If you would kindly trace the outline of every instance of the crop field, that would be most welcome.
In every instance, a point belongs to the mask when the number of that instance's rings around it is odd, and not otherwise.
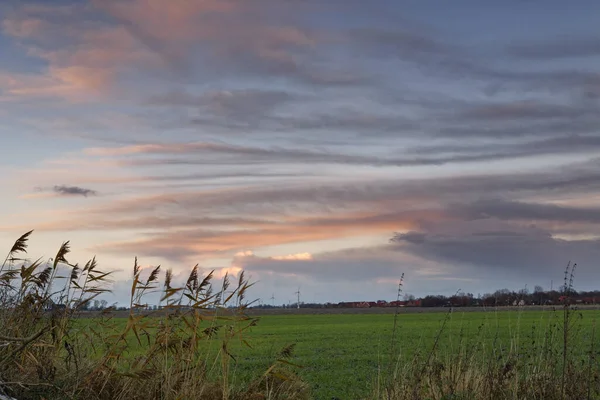
[[[293,369],[309,386],[314,399],[350,399],[367,398],[375,389],[378,379],[383,380],[391,369],[404,367],[425,359],[431,354],[442,359],[461,352],[472,351],[474,357],[498,356],[511,350],[525,354],[530,349],[539,349],[539,345],[545,341],[551,346],[560,347],[562,338],[563,314],[561,310],[462,312],[456,309],[452,312],[402,312],[396,317],[391,313],[379,314],[351,313],[347,310],[340,314],[263,315],[256,326],[243,335],[251,348],[238,339],[231,343],[231,352],[235,358],[231,371],[231,384],[243,387],[267,370],[281,349],[290,344],[295,345],[291,362],[302,367]],[[589,353],[592,334],[600,312],[596,310],[572,311],[571,341],[576,341],[574,354],[585,359]],[[206,343],[207,360],[217,365],[221,341],[216,337]],[[125,324],[126,318],[115,318],[113,324]],[[396,331],[393,335],[395,317]]]

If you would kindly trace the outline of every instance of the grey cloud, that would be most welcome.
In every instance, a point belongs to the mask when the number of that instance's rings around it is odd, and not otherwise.
[[[479,105],[463,112],[459,118],[491,121],[489,120],[500,120],[543,119],[566,118],[578,118],[590,114],[592,110],[586,107],[575,107],[571,105],[547,104],[529,101],[518,102],[499,104]]]
[[[489,75],[490,70],[485,61],[481,60],[467,49],[453,43],[445,41],[440,34],[426,27],[418,26],[413,21],[402,21],[403,28],[382,27],[357,29],[350,30],[348,34],[352,41],[354,49],[358,54],[375,56],[393,60],[401,64],[409,63],[418,67],[422,74],[431,77],[458,77],[473,80]],[[399,22],[395,21],[396,27]]]
[[[536,93],[579,97],[585,100],[596,97],[595,94],[599,93],[598,82],[599,78],[597,72],[566,68],[552,71],[521,71],[499,70],[492,69],[480,71],[478,75],[490,85],[496,85],[504,89],[504,91],[510,91],[514,93]]]
[[[259,118],[293,99],[299,99],[300,95],[294,95],[288,92],[280,91],[258,90],[248,90],[218,91],[210,92],[200,95],[195,95],[185,92],[172,92],[150,98],[147,102],[152,105],[183,106],[197,107],[206,109],[208,113],[222,116],[226,118],[252,119]]]
[[[514,70],[498,66],[499,56],[485,57],[459,44],[446,42],[435,33],[427,30],[413,27],[407,30],[387,29],[382,28],[351,31],[358,53],[374,54],[389,58],[396,58],[401,62],[412,62],[429,77],[452,78],[459,78],[475,83],[482,83],[487,86],[486,93],[493,94],[503,90],[518,93],[528,92],[533,93],[572,94],[576,93],[586,98],[596,98],[600,92],[597,72],[567,67],[553,70]],[[572,41],[560,40],[543,44],[532,44],[511,46],[508,51],[514,55],[537,60],[544,59],[597,55],[600,50],[599,41],[595,38],[584,38]]]
[[[600,207],[569,207],[550,204],[530,203],[518,201],[497,200],[484,200],[467,204],[457,207],[464,216],[471,219],[488,218],[497,218],[503,220],[533,220],[544,221],[596,223],[600,222]]]
[[[348,109],[343,112],[325,113],[320,110],[309,115],[280,114],[264,115],[259,119],[244,119],[242,114],[237,118],[217,119],[212,116],[204,116],[193,118],[190,122],[195,125],[241,130],[284,132],[311,131],[317,132],[331,130],[353,134],[368,134],[392,132],[401,135],[404,130],[413,129],[419,125],[414,121],[398,115],[370,113],[362,111]],[[318,107],[318,103],[312,106]]]
[[[307,147],[296,148],[276,147],[266,148],[242,146],[223,143],[185,143],[166,145],[158,144],[154,145],[148,144],[146,149],[138,152],[138,157],[120,161],[124,164],[141,166],[156,165],[264,165],[303,163],[317,163],[384,166],[404,166],[437,165],[496,160],[553,154],[568,154],[587,153],[600,146],[600,136],[564,135],[546,139],[513,141],[508,143],[496,142],[489,142],[485,144],[464,144],[448,143],[436,145],[410,147],[406,146],[397,150],[389,149],[383,154],[373,155],[346,154],[338,152],[313,150]],[[161,157],[139,157],[143,154],[155,154]]]
[[[122,164],[140,166],[161,165],[239,165],[313,163],[360,165],[385,166],[407,166],[430,165],[441,165],[449,163],[470,162],[485,160],[509,158],[519,156],[512,153],[470,154],[448,156],[416,157],[407,154],[401,157],[367,156],[305,150],[298,150],[283,148],[275,148],[267,149],[215,144],[204,144],[197,146],[190,144],[189,148],[173,152],[178,153],[177,157],[141,158],[120,161]],[[195,154],[203,156],[200,157],[190,157]],[[161,153],[158,151],[151,151],[148,153]],[[168,149],[163,153],[168,154]]]
[[[499,139],[529,137],[539,139],[544,137],[549,138],[564,137],[568,138],[572,135],[593,135],[597,134],[597,127],[599,122],[599,118],[594,116],[589,116],[581,119],[545,120],[536,120],[532,121],[522,120],[519,122],[508,120],[503,121],[499,123],[480,121],[480,124],[464,123],[457,119],[447,122],[445,126],[436,127],[432,129],[439,138],[458,138],[463,137],[495,139]]]
[[[397,286],[402,274],[405,274],[405,287],[410,287],[409,292],[429,292],[437,290],[456,292],[458,285],[472,280],[468,278],[462,278],[454,275],[461,270],[450,266],[440,268],[401,253],[388,245],[371,247],[353,248],[330,252],[316,254],[309,260],[280,260],[254,255],[248,255],[234,258],[233,265],[243,268],[256,282],[255,290],[264,295],[274,293],[277,303],[282,303],[300,287],[302,301],[311,301],[318,294],[318,301],[346,301],[392,299],[397,295]]]
[[[85,197],[98,195],[98,192],[94,190],[76,186],[58,185],[54,185],[51,190],[55,193],[62,196],[81,196]],[[43,189],[37,189],[39,190],[43,191]]]
[[[162,245],[157,241],[153,241],[151,246],[142,248],[142,247],[133,243],[123,243],[113,244],[109,243],[101,246],[97,246],[88,250],[98,251],[127,256],[136,255],[134,256],[154,257],[163,259],[182,264],[189,261],[193,257],[198,257],[198,252],[194,250],[187,244],[177,244],[171,243],[167,245]]]
[[[410,231],[406,233],[401,233],[397,234],[393,237],[392,241],[396,242],[401,241],[405,241],[411,243],[422,243],[426,240],[427,236],[426,234],[421,232]]]
[[[141,198],[137,201],[118,203],[102,208],[99,212],[119,212],[128,213],[134,211],[154,210],[161,205],[202,212],[213,210],[247,212],[251,210],[263,212],[267,210],[280,212],[289,208],[304,209],[300,206],[312,208],[343,210],[348,207],[352,208],[361,205],[386,203],[401,207],[417,204],[421,207],[437,206],[459,202],[473,202],[485,197],[503,197],[510,196],[514,199],[543,194],[555,196],[563,194],[580,195],[595,193],[600,189],[600,172],[593,168],[575,167],[536,173],[508,174],[485,174],[470,176],[405,180],[387,180],[367,181],[355,180],[349,183],[309,184],[297,182],[291,183],[282,183],[276,187],[265,185],[250,188],[234,189],[218,192],[209,192],[175,193],[170,195]]]
[[[283,172],[276,172],[254,171],[248,166],[242,170],[236,170],[228,167],[227,171],[221,171],[212,169],[211,172],[191,174],[170,175],[166,174],[162,175],[150,175],[141,177],[132,181],[137,182],[159,183],[162,185],[169,182],[183,182],[182,185],[185,185],[185,181],[194,182],[203,182],[208,183],[217,180],[243,179],[248,181],[257,180],[265,181],[269,180],[298,177],[299,171]],[[317,175],[314,171],[301,171],[302,176],[308,177]]]
[[[117,215],[154,212],[165,202],[173,206],[171,212],[203,213],[211,209],[220,213],[247,213],[277,216],[267,223],[281,230],[281,235],[294,232],[294,226],[339,227],[353,223],[357,226],[387,222],[391,226],[407,222],[416,227],[413,231],[400,233],[393,238],[392,248],[399,252],[399,259],[380,259],[372,254],[356,252],[333,257],[315,256],[314,260],[296,261],[255,258],[245,260],[243,265],[259,276],[268,272],[299,276],[309,281],[343,281],[354,282],[374,277],[385,278],[410,269],[417,261],[399,263],[403,253],[423,260],[423,266],[432,263],[456,270],[457,276],[482,276],[489,272],[501,276],[511,271],[530,278],[559,272],[567,261],[572,260],[587,266],[586,278],[598,278],[590,269],[600,253],[600,242],[592,240],[572,240],[556,239],[553,235],[561,232],[565,223],[597,224],[599,212],[595,207],[571,207],[540,204],[525,200],[479,199],[492,196],[500,196],[518,199],[542,193],[595,193],[600,183],[600,176],[591,162],[545,173],[516,175],[483,175],[472,177],[446,178],[393,182],[376,182],[314,186],[292,185],[270,189],[264,187],[217,193],[180,193],[148,204],[143,198],[132,202],[129,206],[102,211]],[[149,241],[108,246],[102,250],[126,254],[138,253],[145,256],[163,257],[184,262],[200,254],[193,248],[202,243],[219,243],[222,232],[185,229],[178,233],[171,231],[149,236]],[[279,224],[278,218],[290,210],[301,212],[303,203],[313,211],[322,205],[324,214],[331,213],[331,218],[323,217]],[[335,219],[345,211],[350,211],[367,204],[377,206],[380,214],[366,217]],[[237,249],[245,248],[244,240],[263,231],[240,231],[235,243],[226,244]]]
[[[255,272],[268,272],[285,275],[298,275],[319,281],[356,281],[361,282],[374,281],[381,278],[388,277],[399,278],[402,272],[402,267],[398,266],[397,259],[393,254],[383,257],[372,249],[355,249],[340,252],[318,255],[312,260],[281,260],[252,256],[240,258],[236,264],[242,267],[250,273]]]
[[[529,43],[510,46],[508,49],[509,54],[520,58],[532,60],[548,60],[581,57],[592,57],[600,55],[600,40],[596,37],[563,37],[561,38],[554,38],[545,42]]]
[[[204,217],[194,217],[178,215],[171,215],[167,217],[143,216],[138,216],[127,218],[120,216],[117,220],[110,217],[92,218],[88,215],[87,219],[83,217],[76,220],[44,225],[40,226],[39,230],[43,231],[86,230],[91,229],[101,231],[105,231],[117,229],[122,230],[136,230],[159,229],[210,227],[223,227],[258,226],[273,224],[277,223],[264,219],[257,219],[238,217],[224,217],[220,218]]]
[[[460,143],[454,142],[436,145],[422,146],[417,146],[410,149],[410,153],[421,155],[453,154],[457,161],[466,160],[470,157],[473,161],[480,160],[492,160],[555,154],[567,154],[586,153],[600,146],[600,136],[567,135],[569,136],[558,137],[540,140],[514,140],[509,143],[497,142],[498,143],[475,144]]]
[[[370,51],[380,55],[399,57],[403,59],[418,59],[424,56],[446,55],[451,53],[450,46],[442,43],[426,33],[408,30],[367,28],[361,29],[354,29],[347,33],[355,45],[361,46],[364,51]]]
[[[517,274],[522,279],[532,277],[539,278],[559,275],[561,270],[569,261],[578,263],[581,267],[579,271],[584,280],[598,278],[596,261],[600,255],[600,240],[565,240],[553,238],[549,232],[532,228],[501,226],[494,228],[493,223],[484,229],[473,227],[478,221],[458,223],[447,228],[442,233],[435,228],[419,233],[426,238],[421,242],[410,242],[400,235],[393,237],[392,241],[396,244],[398,251],[408,252],[419,257],[439,262],[473,267],[475,276],[493,273],[499,276],[509,273]]]
[[[326,106],[332,111],[326,112],[319,108],[320,103],[300,102],[293,98],[279,104],[296,109],[302,107],[318,108],[317,112],[305,113],[276,113],[273,106],[267,105],[262,108],[260,100],[245,107],[240,104],[238,108],[229,107],[230,114],[210,113],[193,118],[189,123],[209,128],[216,128],[223,132],[290,133],[302,131],[317,137],[321,131],[335,131],[335,136],[329,136],[328,140],[339,138],[338,143],[349,142],[360,142],[367,138],[374,141],[405,140],[425,136],[442,138],[465,137],[484,137],[489,139],[531,137],[538,139],[562,137],[569,135],[598,135],[597,127],[600,122],[597,110],[600,105],[588,100],[578,100],[563,92],[563,97],[555,104],[540,100],[510,102],[471,103],[455,99],[435,99],[435,94],[413,98],[395,98],[393,103],[387,104],[385,98],[375,98],[375,104],[380,103],[380,110],[369,109],[336,109],[332,106]],[[595,88],[600,89],[600,81],[595,85],[591,83],[565,84],[565,91],[578,87],[587,98]],[[383,112],[391,106],[404,112]]]

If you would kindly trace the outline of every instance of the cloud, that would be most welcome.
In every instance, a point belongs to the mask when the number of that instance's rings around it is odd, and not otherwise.
[[[156,105],[179,106],[186,106],[205,109],[207,113],[220,116],[224,118],[229,118],[233,117],[244,120],[247,119],[259,118],[263,115],[292,100],[295,96],[290,93],[283,91],[252,89],[244,90],[220,91],[207,92],[200,95],[193,95],[187,92],[172,92],[152,97],[148,100],[149,104]]]
[[[40,97],[56,97],[80,101],[98,100],[99,96],[117,95],[132,98],[152,93],[153,89],[144,84],[151,80],[165,84],[209,82],[218,79],[245,76],[263,79],[279,78],[302,85],[325,86],[351,86],[365,81],[355,70],[340,67],[329,61],[323,62],[327,53],[321,49],[321,43],[328,41],[326,33],[293,22],[307,7],[290,3],[287,8],[278,7],[271,1],[254,2],[252,6],[242,1],[179,1],[166,7],[163,3],[152,0],[120,1],[95,1],[88,4],[77,4],[57,6],[23,6],[14,8],[2,21],[3,32],[14,38],[28,50],[29,56],[38,58],[47,64],[42,73],[34,74],[11,91],[19,96]],[[214,98],[214,104],[231,102],[226,97]],[[277,13],[276,25],[266,14]],[[33,84],[40,81],[47,81],[45,85]]]
[[[596,207],[578,207],[550,204],[533,203],[497,199],[493,200],[484,200],[468,204],[457,208],[464,213],[465,217],[474,219],[483,218],[496,218],[502,220],[548,221],[563,222],[582,222],[593,224],[600,222],[600,208]]]
[[[267,178],[259,176],[256,184],[207,189],[197,189],[185,179],[208,179],[204,174],[147,177],[148,181],[160,186],[162,194],[154,193],[152,188],[144,194],[137,189],[129,195],[116,197],[109,203],[98,204],[94,208],[72,209],[69,213],[79,216],[66,224],[46,224],[45,228],[68,226],[70,230],[94,226],[98,229],[136,229],[167,228],[170,220],[172,228],[210,225],[272,227],[300,225],[331,228],[378,225],[383,229],[396,230],[394,224],[412,221],[451,218],[478,218],[487,214],[504,219],[538,219],[577,222],[595,222],[594,207],[580,208],[536,203],[534,199],[541,194],[556,199],[566,196],[575,196],[582,200],[592,198],[600,187],[597,163],[589,162],[543,171],[515,174],[511,171],[501,174],[495,173],[420,179],[396,179],[380,177],[376,180],[356,178],[337,182],[332,178],[321,183],[292,179],[293,175],[276,176],[278,185],[269,185]],[[122,183],[128,187],[140,181],[147,182],[142,176],[127,180]],[[185,184],[165,191],[171,180]],[[199,217],[189,217],[190,213]]]
[[[537,102],[525,101],[502,104],[494,104],[478,106],[464,112],[460,118],[489,121],[497,119],[498,120],[506,119],[511,121],[526,119],[550,119],[579,118],[590,114],[592,108],[575,107],[571,105],[547,104]]]
[[[120,27],[102,24],[94,14],[94,9],[88,5],[77,4],[58,6],[40,6],[26,5],[16,8],[3,19],[3,29],[5,34],[14,36],[28,51],[29,57],[36,57],[47,64],[38,74],[32,73],[20,82],[18,87],[13,88],[12,93],[22,96],[35,97],[56,97],[79,101],[95,99],[99,95],[106,95],[123,73],[130,68],[139,66],[143,63],[148,67],[154,66],[151,55],[137,44],[127,31]]]
[[[308,256],[304,254],[299,257],[295,255],[294,257],[286,256],[260,257],[252,253],[235,256],[234,264],[251,274],[255,274],[259,280],[261,276],[272,274],[287,276],[294,276],[319,281],[355,281],[359,282],[374,281],[383,278],[399,278],[401,274],[401,268],[397,265],[398,255],[380,248],[365,248],[361,249],[350,249],[334,252]]]
[[[532,237],[549,245],[555,242],[554,235],[563,236],[576,232],[593,236],[600,234],[597,228],[598,210],[592,206],[567,206],[532,200],[541,192],[554,199],[567,195],[592,202],[600,183],[600,177],[594,168],[578,165],[555,172],[515,175],[509,174],[429,179],[313,186],[285,186],[270,190],[263,188],[172,193],[168,195],[137,197],[86,210],[67,225],[68,229],[128,229],[138,231],[136,240],[105,244],[99,247],[104,252],[166,258],[189,262],[194,259],[234,253],[244,249],[372,235],[384,236],[396,231],[401,231],[395,239],[415,246],[433,241],[443,248],[446,236],[454,240],[453,232],[482,231],[471,236],[508,241],[523,229],[528,236],[532,233],[527,227],[534,223],[545,234]],[[225,217],[196,218],[184,216],[190,215],[221,215]],[[451,233],[440,233],[441,226],[447,226]],[[76,210],[70,210],[71,215],[78,215]],[[519,200],[504,200],[508,196]],[[165,217],[153,217],[157,212]],[[365,212],[371,208],[378,212]],[[486,224],[493,227],[485,230]],[[62,229],[66,226],[55,224]]]
[[[276,256],[270,257],[274,260],[309,260],[313,259],[313,257],[310,253],[304,252],[306,253],[288,254],[290,255],[280,256]]]
[[[470,176],[434,177],[426,179],[406,179],[400,180],[391,178],[374,180],[356,178],[347,182],[309,183],[283,183],[274,188],[269,185],[194,192],[184,191],[177,193],[137,197],[133,199],[120,201],[102,208],[102,213],[128,213],[136,211],[152,210],[161,205],[175,204],[184,209],[188,207],[209,210],[217,205],[223,210],[233,207],[246,212],[245,206],[267,204],[275,211],[278,205],[293,204],[297,206],[303,203],[322,206],[332,205],[339,210],[356,205],[374,204],[387,201],[400,207],[404,207],[409,204],[418,204],[421,208],[425,204],[438,204],[458,199],[465,201],[475,200],[484,196],[502,196],[509,193],[513,196],[529,196],[542,191],[547,194],[560,195],[570,193],[582,196],[596,192],[600,183],[600,175],[591,163],[590,167],[576,166],[541,172],[471,174]]]
[[[301,257],[297,259],[278,256],[262,256],[248,250],[242,251],[234,255],[226,266],[201,268],[201,273],[205,274],[214,269],[215,282],[217,286],[226,273],[231,277],[238,277],[240,272],[244,271],[248,279],[254,284],[248,294],[249,298],[254,299],[261,297],[261,302],[265,303],[286,304],[296,299],[296,292],[300,286],[302,302],[335,302],[340,301],[389,299],[394,298],[401,272],[407,272],[405,279],[413,285],[412,289],[417,289],[423,282],[423,277],[417,270],[409,267],[415,260],[402,256],[397,252],[382,248],[362,248],[360,249],[347,249],[335,252],[322,253],[311,258]],[[116,298],[120,301],[126,301],[131,281],[123,279],[115,282],[113,289]],[[451,278],[440,271],[427,267],[427,263],[422,263],[423,270],[443,282]],[[189,269],[174,269],[174,285],[185,283]],[[456,290],[454,282],[451,289]],[[367,268],[359,260],[367,264]]]
[[[539,61],[558,60],[566,58],[588,57],[592,57],[600,55],[600,40],[596,37],[578,37],[573,36],[569,37],[556,37],[542,42],[528,43],[523,43],[511,46],[507,49],[509,54],[519,58]]]
[[[61,196],[81,196],[85,197],[92,196],[96,196],[99,194],[95,190],[74,186],[59,185],[55,185],[52,189],[53,192]]]
[[[250,165],[267,164],[316,163],[350,165],[391,166],[419,166],[470,163],[556,154],[564,155],[581,153],[586,154],[600,146],[600,137],[576,135],[561,137],[507,144],[464,145],[456,144],[410,147],[395,153],[400,155],[363,155],[336,153],[331,151],[317,151],[309,149],[291,149],[283,147],[262,148],[233,145],[225,143],[181,143],[140,145],[117,148],[94,148],[86,150],[87,154],[99,156],[114,156],[135,155],[139,157],[116,161],[122,165],[130,166],[175,165]],[[160,157],[143,157],[146,155],[156,155]]]
[[[507,223],[492,217],[491,219],[467,221],[457,223],[434,225],[425,231],[398,234],[392,238],[399,252],[408,252],[413,255],[438,262],[473,268],[478,276],[500,276],[504,274],[516,274],[523,279],[557,276],[569,261],[578,263],[581,267],[579,272],[584,281],[588,279],[597,279],[598,275],[595,267],[597,258],[600,254],[600,241],[596,239],[584,240],[567,240],[555,238],[550,232],[536,227]],[[420,240],[409,240],[418,236]]]
[[[205,71],[217,76],[245,74],[249,76],[268,77],[279,77],[307,84],[335,84],[355,83],[342,75],[337,75],[329,68],[310,63],[310,56],[323,38],[318,31],[290,23],[296,16],[294,12],[301,12],[305,8],[297,4],[290,4],[287,8],[278,7],[271,1],[258,1],[251,5],[242,1],[202,1],[180,2],[176,5],[166,8],[154,0],[137,0],[124,2],[95,2],[96,6],[112,17],[142,44],[161,59],[169,69],[179,75],[194,79],[196,66],[203,65]],[[278,24],[274,26],[261,10],[276,14],[278,18]],[[156,24],[162,25],[166,29],[156,30]],[[199,49],[205,54],[199,56]]]
[[[409,243],[422,243],[424,242],[426,238],[426,234],[420,232],[408,231],[410,232],[396,234],[392,239],[392,241],[396,242],[405,241]]]
[[[535,137],[536,141],[568,135],[597,136],[598,117],[594,105],[576,100],[575,93],[588,100],[600,87],[597,73],[568,67],[549,71],[516,70],[488,59],[431,29],[402,17],[402,28],[383,23],[378,26],[348,23],[335,28],[317,28],[304,18],[316,12],[331,13],[336,7],[310,2],[279,6],[273,1],[246,2],[234,0],[181,2],[166,8],[154,0],[100,1],[84,6],[50,7],[18,7],[4,19],[4,31],[22,41],[25,46],[49,65],[43,74],[17,75],[4,87],[10,98],[28,96],[60,96],[75,100],[99,100],[98,96],[114,96],[149,108],[139,113],[146,122],[146,131],[138,136],[160,138],[164,131],[188,130],[197,138],[214,134],[251,134],[261,139],[289,137],[303,130],[303,137],[321,146],[351,144],[359,146],[367,139],[384,148],[388,141],[398,142],[399,148],[423,135],[439,139],[466,137],[506,138]],[[507,152],[493,152],[495,143],[490,143],[484,153],[466,150],[456,157],[404,157],[397,160],[366,160],[365,165],[437,165],[529,156],[524,151],[518,152],[519,143]],[[424,79],[446,79],[459,76],[475,91],[495,87],[489,104],[472,103],[443,88],[423,90],[412,83]],[[385,69],[398,72],[390,77],[370,64],[383,58],[396,68]],[[108,133],[101,130],[86,135],[106,139]],[[264,10],[281,18],[274,26]],[[75,24],[64,24],[65,17],[80,16]],[[387,21],[382,7],[370,11]],[[528,100],[514,100],[516,94],[528,92]],[[408,61],[420,67],[416,71],[405,68]],[[559,95],[548,101],[548,89]],[[355,3],[351,7],[354,12],[365,7]],[[169,29],[155,30],[158,21]],[[324,89],[314,97],[314,85]],[[364,74],[365,68],[377,73]]]
[[[215,229],[190,227],[181,230],[181,225],[174,225],[170,230],[162,230],[157,233],[139,233],[136,240],[103,244],[95,249],[114,254],[137,254],[141,256],[191,262],[195,259],[204,259],[220,255],[234,254],[248,247],[253,248],[308,242],[312,242],[373,234],[384,235],[396,228],[410,229],[416,227],[414,217],[407,214],[393,218],[357,218],[353,220],[340,216],[336,219],[314,218],[293,220],[279,219],[274,222],[266,222],[253,226],[248,224],[248,229],[244,229],[243,223],[229,226],[225,229]],[[309,258],[305,253],[290,255],[289,259],[300,259]],[[145,229],[158,228],[158,226],[148,225]]]
[[[159,158],[140,158],[123,160],[119,162],[123,165],[136,166],[163,165],[220,165],[286,164],[295,163],[317,163],[363,165],[386,166],[435,165],[457,162],[464,162],[512,157],[512,154],[504,154],[464,155],[445,157],[417,157],[406,155],[402,157],[390,158],[386,157],[355,155],[299,149],[291,149],[279,147],[271,148],[261,148],[240,146],[223,143],[184,143],[178,144],[155,144],[141,145],[118,148],[98,148],[86,150],[88,154],[104,156],[143,155],[154,154],[164,156]]]
[[[259,255],[251,251],[240,252],[234,256],[229,266],[218,270],[239,273],[242,269],[254,284],[252,293],[263,296],[262,302],[279,304],[296,301],[296,290],[300,290],[301,302],[327,302],[388,299],[395,299],[398,283],[403,272],[405,277],[405,286],[410,286],[409,292],[428,293],[439,291],[452,294],[463,284],[475,285],[478,280],[454,275],[459,271],[451,266],[441,267],[432,262],[401,253],[391,246],[385,246],[346,248],[341,250],[311,254],[311,257],[288,257]]]

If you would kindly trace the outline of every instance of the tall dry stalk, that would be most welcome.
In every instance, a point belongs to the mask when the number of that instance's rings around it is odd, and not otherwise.
[[[134,260],[129,306],[125,318],[116,318],[113,309],[93,313],[84,311],[94,299],[108,292],[107,285],[112,273],[100,270],[94,257],[82,267],[68,262],[69,242],[63,243],[53,260],[26,262],[25,257],[30,231],[15,242],[0,270],[0,394],[10,395],[21,400],[44,398],[48,400],[69,399],[103,400],[138,399],[220,399],[235,400],[243,398],[306,399],[307,389],[294,375],[284,372],[293,364],[284,359],[276,359],[270,368],[245,387],[233,387],[230,382],[231,364],[238,361],[230,344],[235,339],[248,344],[246,334],[258,321],[247,315],[247,291],[252,286],[242,272],[233,286],[225,276],[218,292],[213,291],[213,272],[201,278],[198,266],[193,267],[184,285],[176,286],[170,269],[164,273],[164,282],[160,284],[161,266],[145,270]],[[146,296],[161,290],[160,309],[154,313],[147,310]],[[212,369],[210,346],[215,341],[221,341],[221,351],[216,355],[222,368]]]

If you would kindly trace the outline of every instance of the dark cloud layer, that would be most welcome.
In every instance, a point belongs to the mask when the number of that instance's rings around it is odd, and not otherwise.
[[[507,273],[529,279],[533,277],[556,276],[568,262],[577,262],[581,267],[581,273],[585,279],[598,279],[597,260],[600,255],[600,240],[567,240],[553,238],[551,233],[538,228],[504,224],[498,220],[488,220],[483,223],[477,220],[462,223],[449,227],[434,229],[424,232],[411,232],[394,236],[392,240],[400,251],[405,251],[424,258],[455,265],[469,265],[475,268],[480,276],[484,276],[488,273]]]

